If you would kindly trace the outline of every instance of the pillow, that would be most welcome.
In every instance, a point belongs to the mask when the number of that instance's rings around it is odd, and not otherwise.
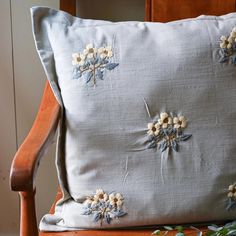
[[[57,231],[81,229],[113,228],[192,223],[223,221],[235,219],[236,191],[236,76],[236,27],[236,13],[219,17],[207,16],[167,23],[131,22],[122,22],[114,23],[106,21],[86,20],[74,17],[64,12],[42,7],[32,7],[33,32],[37,50],[54,93],[63,110],[59,132],[56,162],[60,186],[64,196],[57,204],[55,214],[43,216],[39,229],[47,231]]]

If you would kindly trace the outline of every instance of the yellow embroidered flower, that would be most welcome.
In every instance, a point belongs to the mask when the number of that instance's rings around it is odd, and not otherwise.
[[[232,36],[231,35],[228,39],[229,44],[228,44],[227,48],[230,48],[228,49],[232,48],[234,41],[235,43],[235,38]]]
[[[85,61],[85,56],[82,54],[75,53],[73,54],[72,55],[72,59],[73,57],[72,64],[73,65],[78,65],[83,66],[85,62],[84,59]]]
[[[93,58],[97,52],[97,48],[93,47],[93,44],[88,44],[84,50],[84,52],[83,52],[86,57],[87,55],[87,58]]]
[[[83,202],[87,205],[94,205],[98,203],[98,201],[96,201],[95,202],[94,197],[90,196],[91,197],[87,197],[87,199]]]
[[[234,185],[230,185],[228,189],[228,195],[226,195],[230,198],[235,198],[236,200],[236,184],[232,184]]]
[[[116,207],[121,207],[123,204],[123,200],[124,200],[123,196],[119,193],[114,194],[114,193],[110,194],[109,197],[110,205]]]
[[[148,123],[148,129],[147,133],[148,135],[152,135],[157,136],[159,134],[160,130],[160,126],[157,122],[156,124],[154,123]]]
[[[102,47],[98,49],[98,53],[99,53],[101,58],[109,57],[107,58],[109,58],[113,56],[112,47],[110,46],[106,46],[108,47]]]
[[[231,38],[229,42],[229,40],[230,39],[225,36],[221,36],[220,41],[221,39],[220,46],[222,49],[227,49],[225,48],[230,49],[232,48],[232,42],[230,42],[231,40]]]
[[[175,117],[173,118],[174,128],[178,129],[181,128],[186,128],[187,124],[187,121],[185,117],[183,116],[178,116],[180,117]]]
[[[231,32],[230,35],[230,37],[234,38],[235,42],[236,40],[236,27],[234,27]]]
[[[160,124],[162,127],[163,128],[167,128],[169,124],[170,126],[172,123],[172,118],[170,117],[169,116],[166,112],[160,114],[160,119],[158,119],[159,126]]]
[[[96,189],[96,194],[94,196],[94,201],[107,201],[108,200],[108,196],[102,189],[98,189],[97,191]]]

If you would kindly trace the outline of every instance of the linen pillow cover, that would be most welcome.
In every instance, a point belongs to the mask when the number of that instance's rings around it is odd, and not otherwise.
[[[236,170],[236,42],[236,13],[219,17],[207,16],[167,23],[129,22],[112,23],[107,21],[87,20],[74,17],[64,12],[42,7],[33,7],[32,11],[33,30],[36,46],[46,74],[55,95],[63,110],[59,132],[56,163],[60,185],[64,198],[57,203],[55,215],[44,215],[39,229],[58,231],[86,228],[108,228],[146,226],[161,224],[178,224],[198,222],[230,220],[236,218]]]

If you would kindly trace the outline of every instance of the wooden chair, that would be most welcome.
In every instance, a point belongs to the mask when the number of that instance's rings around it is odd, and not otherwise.
[[[63,232],[59,233],[49,232],[38,232],[35,209],[35,188],[34,181],[41,158],[45,153],[48,147],[51,143],[56,131],[60,115],[60,108],[52,92],[47,81],[40,108],[33,126],[25,140],[17,152],[12,163],[10,178],[11,190],[19,192],[21,204],[20,229],[20,236],[76,236],[113,236],[124,235],[129,236],[133,235],[138,236],[150,235],[153,230],[116,230],[104,231],[100,230],[94,231]],[[146,8],[145,6],[146,15],[145,19],[148,21],[158,21],[165,22],[184,18],[195,17],[202,14],[215,15],[221,15],[227,13],[236,11],[236,0],[162,0],[146,0]],[[76,12],[76,0],[61,0],[60,5],[61,9],[68,12],[74,16]],[[53,213],[56,201],[61,198],[60,189],[57,194],[56,199],[49,213]]]

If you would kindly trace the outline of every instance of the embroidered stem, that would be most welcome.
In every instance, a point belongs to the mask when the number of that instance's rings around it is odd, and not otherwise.
[[[91,69],[89,68],[87,68],[79,71],[82,73],[86,71]]]
[[[149,108],[147,103],[144,97],[143,98],[143,99],[147,113],[150,118],[151,118],[151,116]]]
[[[95,72],[96,68],[94,64],[93,72],[93,76],[94,86],[96,86],[96,76]]]
[[[164,156],[164,152],[162,152],[161,155],[161,173],[162,183],[165,184],[165,182],[163,174],[163,166]]]

